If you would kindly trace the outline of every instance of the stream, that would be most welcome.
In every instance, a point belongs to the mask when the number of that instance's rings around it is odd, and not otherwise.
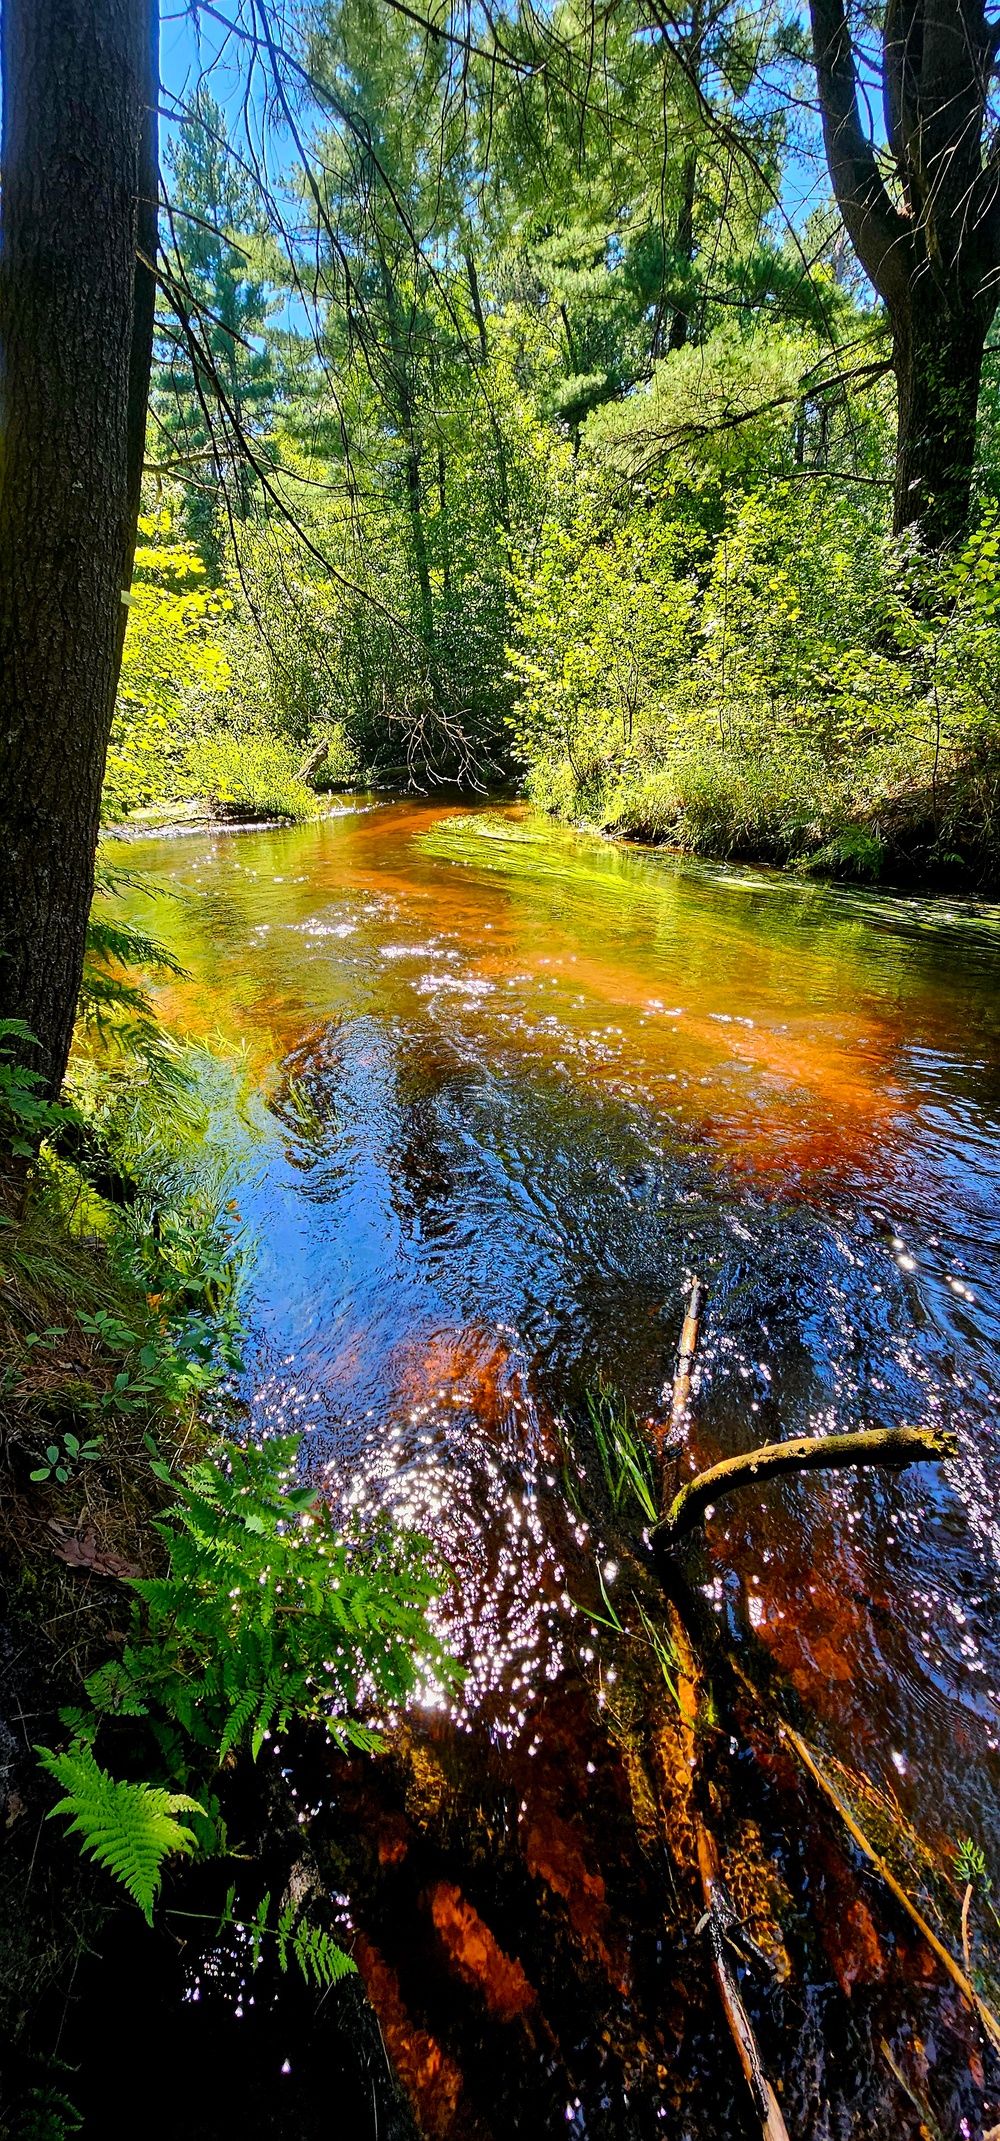
[[[565,1495],[566,1424],[602,1379],[645,1420],[660,1412],[692,1275],[708,1285],[688,1442],[698,1467],[785,1435],[905,1422],[954,1429],[959,1457],[899,1474],[839,1472],[743,1490],[718,1508],[693,1564],[703,1605],[816,1747],[872,1781],[941,1861],[969,1835],[1000,1878],[1000,1520],[996,1500],[1000,1342],[1000,912],[626,849],[558,828],[523,806],[421,801],[358,802],[303,828],[142,837],[104,851],[176,896],[161,902],[126,891],[122,907],[166,938],[190,972],[155,991],[168,1026],[242,1057],[265,1107],[227,1128],[225,1082],[205,1088],[231,1146],[231,1193],[253,1253],[241,1399],[253,1432],[300,1431],[303,1469],[345,1509],[385,1510],[434,1538],[453,1575],[439,1620],[467,1675],[457,1698],[429,1686],[376,1762],[312,1757],[296,1787],[392,2060],[427,2135],[481,2141],[518,2134],[732,2141],[758,2134],[699,1939],[688,1841],[671,1833],[671,1708],[651,1651],[630,1667],[595,1616],[628,1592],[607,1546]],[[932,2132],[976,2141],[1000,2113],[982,2091],[981,2045],[964,2004],[793,1768],[735,1725],[726,1791],[729,1891],[778,1964],[773,1983],[746,1990],[793,2141]]]

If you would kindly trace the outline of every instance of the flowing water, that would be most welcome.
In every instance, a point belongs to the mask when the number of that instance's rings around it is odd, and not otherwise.
[[[397,2067],[429,2135],[742,2135],[757,2132],[694,1927],[700,1907],[681,1835],[671,1836],[670,1717],[657,1726],[607,1630],[597,1574],[628,1620],[622,1575],[565,1491],[565,1456],[583,1391],[603,1378],[645,1418],[658,1413],[693,1272],[709,1286],[688,1440],[699,1466],[783,1435],[904,1422],[953,1427],[958,1459],[900,1474],[828,1473],[732,1496],[710,1520],[696,1583],[733,1656],[751,1659],[811,1741],[889,1794],[940,1860],[968,1834],[1000,1875],[1000,1518],[996,1505],[1000,1320],[1000,915],[984,909],[855,892],[631,849],[559,830],[524,809],[405,801],[347,809],[305,828],[144,839],[124,856],[178,896],[172,907],[126,901],[177,948],[191,975],[158,991],[161,1012],[177,1032],[243,1046],[268,1102],[262,1128],[235,1139],[231,1191],[254,1247],[242,1396],[256,1432],[299,1427],[305,1468],[343,1505],[382,1506],[434,1536],[454,1574],[441,1619],[468,1672],[458,1699],[427,1691],[380,1765],[335,1761],[310,1781],[314,1835]],[[782,1959],[774,1988],[747,1989],[793,2137],[920,2133],[930,2104],[945,2135],[984,2131],[976,2030],[913,1931],[819,1814],[794,1766],[736,1725],[726,1782],[731,1883]]]

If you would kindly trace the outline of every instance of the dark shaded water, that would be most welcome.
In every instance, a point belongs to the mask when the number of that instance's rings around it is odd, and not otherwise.
[[[736,2135],[755,2131],[693,1929],[698,1907],[670,1781],[672,1735],[590,1620],[606,1548],[566,1506],[558,1424],[600,1373],[646,1416],[657,1409],[693,1270],[710,1283],[691,1434],[698,1463],[809,1428],[946,1421],[960,1436],[957,1462],[900,1476],[824,1475],[735,1498],[710,1525],[701,1586],[734,1648],[768,1657],[813,1741],[888,1790],[944,1864],[953,1840],[971,1834],[1000,1875],[1000,1529],[995,1496],[1000,1320],[1000,922],[993,914],[787,882],[767,873],[692,866],[561,832],[527,813],[404,803],[348,812],[306,829],[143,841],[127,857],[182,897],[155,918],[193,974],[159,998],[177,1031],[243,1043],[270,1102],[261,1136],[240,1139],[233,1194],[256,1241],[244,1394],[259,1430],[297,1424],[310,1471],[344,1502],[386,1505],[439,1540],[456,1575],[443,1620],[469,1671],[459,1704],[427,1694],[383,1764],[310,1778],[316,1847],[342,1904],[387,2042],[430,2134]],[[797,1782],[736,1734],[728,1783],[730,1878],[783,1953],[778,1989],[760,1997],[758,2020],[794,2136],[917,2134],[921,2118],[877,2050],[882,2039],[947,2134],[983,2132],[975,2031],[905,1925],[818,1829]]]

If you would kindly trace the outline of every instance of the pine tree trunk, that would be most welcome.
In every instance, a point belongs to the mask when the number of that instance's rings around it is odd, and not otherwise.
[[[25,1019],[39,1044],[25,1054],[54,1094],[60,1086],[70,1046],[92,888],[103,774],[123,642],[123,605],[134,549],[152,332],[153,275],[137,258],[138,246],[150,261],[156,244],[155,0],[4,0],[2,15],[3,126],[0,262],[0,811],[0,1014]]]
[[[902,317],[892,310],[894,364],[898,397],[898,427],[893,526],[897,536],[912,526],[931,548],[941,548],[958,540],[967,524],[975,456],[977,411],[986,331],[979,306],[970,305],[956,317],[928,300],[928,279],[924,277]]]
[[[690,268],[694,255],[694,212],[697,171],[697,153],[692,150],[685,157],[682,181],[682,192],[675,243],[675,254]],[[689,330],[689,314],[687,309],[678,307],[674,312],[669,335],[669,349],[676,350],[686,346]]]

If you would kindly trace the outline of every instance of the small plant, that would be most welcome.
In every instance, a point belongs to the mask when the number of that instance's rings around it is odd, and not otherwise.
[[[172,1854],[193,1854],[199,1842],[193,1830],[176,1820],[179,1813],[205,1814],[205,1809],[191,1796],[144,1784],[116,1780],[99,1766],[91,1748],[82,1740],[76,1740],[66,1753],[39,1750],[40,1762],[64,1788],[65,1794],[51,1810],[50,1817],[70,1813],[68,1833],[81,1835],[83,1851],[106,1867],[127,1890],[150,1924],[164,1860]]]
[[[977,1846],[971,1838],[965,1837],[957,1845],[955,1862],[957,1878],[964,1885],[970,1885],[989,1896],[992,1886],[987,1869],[985,1857],[981,1847]]]
[[[356,1966],[325,1930],[312,1925],[302,1917],[294,1902],[289,1901],[281,1911],[274,1926],[268,1924],[271,1908],[271,1893],[264,1893],[251,1921],[241,1919],[234,1915],[235,1889],[230,1889],[219,1928],[220,1934],[230,1927],[249,1944],[251,1970],[259,1969],[266,1941],[273,1940],[280,1970],[286,1973],[290,1957],[296,1961],[305,1980],[320,1990],[330,1989],[348,1975],[356,1973]]]
[[[45,1462],[31,1471],[30,1477],[33,1482],[46,1482],[54,1476],[59,1483],[67,1482],[73,1470],[81,1463],[95,1460],[100,1455],[103,1438],[99,1437],[90,1438],[82,1442],[74,1433],[67,1431],[58,1440],[51,1443],[45,1449]]]
[[[7,2123],[3,2130],[14,2141],[66,2141],[66,2137],[79,2132],[83,2125],[82,2116],[62,2085],[62,2080],[75,2072],[57,2057],[34,2062],[40,2078],[28,2086],[7,2111]]]
[[[624,1501],[632,1499],[648,1523],[655,1522],[658,1514],[655,1495],[655,1480],[651,1453],[639,1433],[634,1415],[617,1400],[613,1392],[603,1386],[586,1392],[585,1404],[614,1511],[619,1515]]]
[[[26,1024],[18,1019],[0,1018],[0,1138],[17,1157],[33,1159],[43,1137],[77,1120],[76,1111],[66,1105],[47,1101],[39,1090],[44,1081],[41,1073],[22,1064],[15,1055],[14,1042],[34,1044],[36,1039]]]

